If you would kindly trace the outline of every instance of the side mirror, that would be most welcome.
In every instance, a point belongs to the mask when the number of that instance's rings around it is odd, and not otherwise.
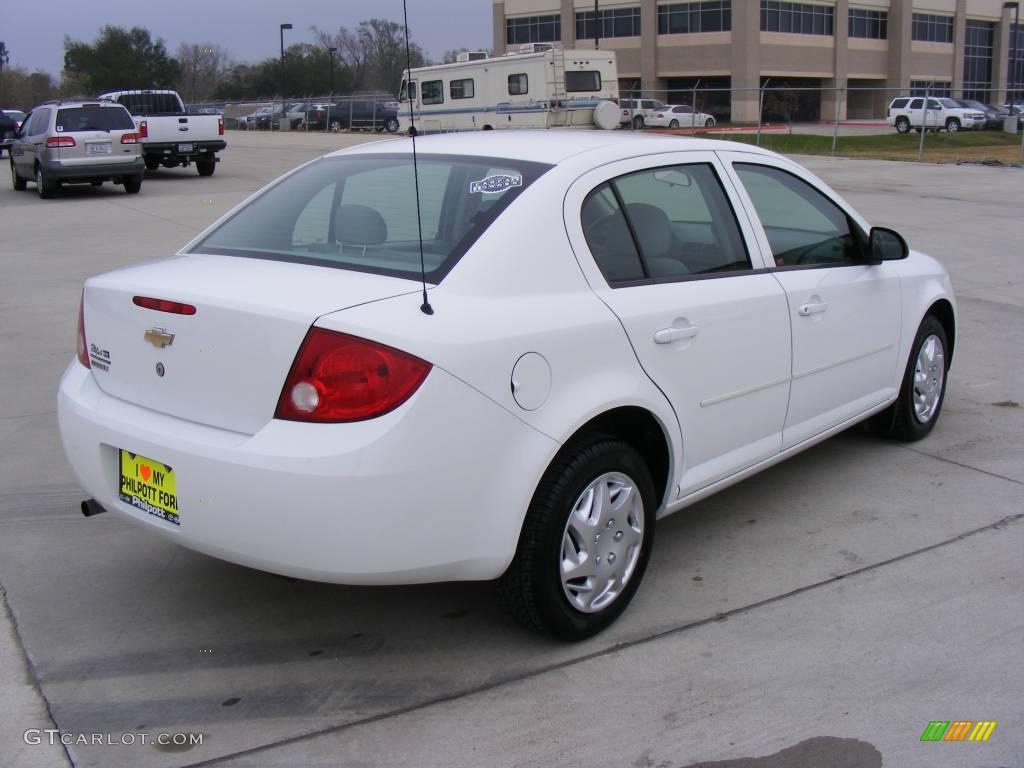
[[[905,259],[909,254],[909,248],[905,240],[900,234],[893,230],[881,227],[873,227],[870,232],[869,239],[870,254],[873,261],[889,261]]]

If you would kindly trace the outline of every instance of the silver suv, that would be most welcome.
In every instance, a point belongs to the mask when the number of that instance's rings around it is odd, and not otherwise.
[[[145,167],[135,123],[126,108],[118,103],[106,100],[63,100],[47,102],[37,107],[27,116],[10,144],[10,169],[14,190],[25,191],[28,181],[34,179],[40,198],[51,198],[62,183],[90,183],[97,187],[108,181],[123,185],[127,194],[140,192]]]

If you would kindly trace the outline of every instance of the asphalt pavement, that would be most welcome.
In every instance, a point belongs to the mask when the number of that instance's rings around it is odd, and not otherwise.
[[[109,514],[85,520],[77,510],[83,497],[62,454],[55,418],[56,383],[74,353],[76,316],[82,281],[91,274],[168,255],[265,182],[326,151],[375,136],[233,133],[215,177],[200,179],[192,168],[150,173],[139,196],[111,186],[72,189],[47,202],[4,185],[0,195],[0,551],[0,765],[159,768],[194,766],[621,766],[625,768],[935,768],[1019,768],[1024,765],[1024,450],[1024,276],[1024,170],[821,158],[801,159],[876,224],[896,227],[916,249],[934,254],[950,268],[960,303],[959,335],[943,417],[928,440],[905,446],[852,430],[659,523],[657,545],[640,594],[616,626],[588,642],[570,646],[531,635],[502,614],[489,583],[391,588],[352,588],[285,580],[176,548]],[[988,742],[921,742],[926,726],[934,721],[996,721]],[[201,743],[153,744],[158,736],[179,733],[201,735]]]

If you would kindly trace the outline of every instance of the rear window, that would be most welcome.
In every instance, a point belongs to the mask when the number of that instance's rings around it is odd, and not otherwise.
[[[66,132],[128,130],[134,129],[134,123],[131,117],[124,108],[110,107],[89,107],[63,108],[58,110],[55,127],[57,132]]]
[[[124,106],[134,115],[145,115],[149,116],[162,115],[174,115],[181,114],[181,105],[176,95],[172,93],[161,94],[157,93],[139,93],[120,94],[117,101]]]
[[[278,183],[218,227],[193,248],[192,253],[219,254],[312,264],[415,279],[421,275],[413,165],[409,155],[382,154],[327,158],[312,163]],[[420,157],[418,167],[426,275],[429,282],[438,283],[492,223],[530,185],[551,166],[510,159],[433,155]]]
[[[595,92],[601,90],[601,73],[595,70],[593,71],[569,71],[565,72],[565,86],[567,92]]]

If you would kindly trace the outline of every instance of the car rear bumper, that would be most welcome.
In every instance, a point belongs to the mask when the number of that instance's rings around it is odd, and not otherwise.
[[[490,579],[501,575],[515,552],[522,520],[539,477],[558,445],[448,373],[435,368],[413,398],[399,409],[378,419],[350,424],[320,425],[273,420],[252,436],[217,429],[161,414],[106,395],[95,382],[94,374],[73,360],[60,383],[57,414],[66,455],[85,492],[105,507],[180,545],[238,564],[303,579],[349,584],[387,584]],[[167,522],[118,499],[118,448],[167,464],[175,473],[180,525]]]
[[[58,160],[48,159],[44,156],[41,161],[44,170],[50,178],[58,180],[76,180],[106,179],[118,177],[141,175],[145,170],[144,162],[141,156],[135,157],[129,162],[116,162],[74,165],[69,165]]]
[[[143,154],[148,155],[171,156],[183,157],[185,156],[196,157],[225,150],[227,144],[226,140],[208,141],[192,141],[185,140],[177,142],[143,143]],[[192,144],[193,150],[185,152],[178,152],[182,144]]]

